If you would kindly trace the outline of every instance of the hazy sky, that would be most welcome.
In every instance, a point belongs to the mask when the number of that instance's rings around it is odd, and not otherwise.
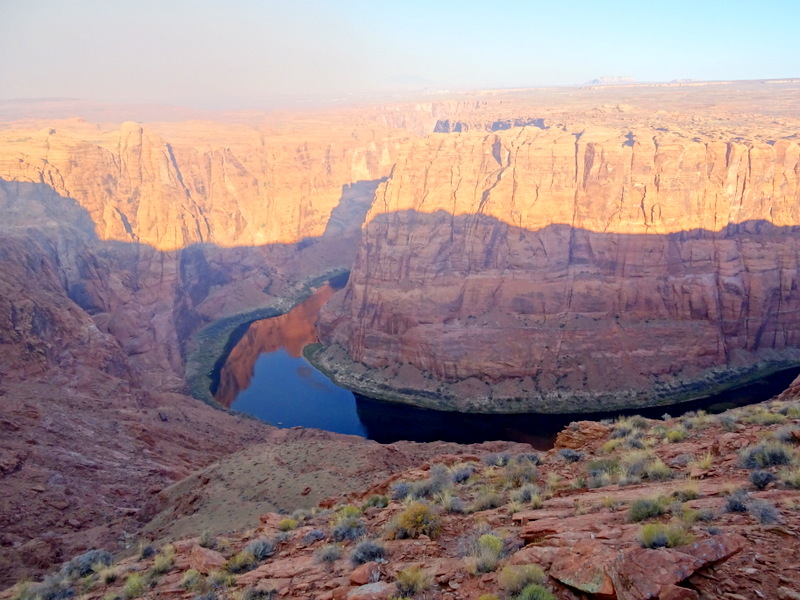
[[[276,96],[307,94],[334,96],[378,90],[418,82],[432,89],[578,84],[602,76],[628,76],[638,80],[775,78],[800,76],[800,0],[592,0],[509,0],[502,2],[455,0],[0,0],[0,98],[67,97],[106,101],[175,103],[198,108],[258,108]]]

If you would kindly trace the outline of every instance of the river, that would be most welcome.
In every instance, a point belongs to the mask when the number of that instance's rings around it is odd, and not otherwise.
[[[797,374],[798,368],[773,374],[755,383],[709,397],[675,406],[606,413],[555,415],[524,414],[506,415],[465,414],[430,410],[372,400],[338,387],[302,357],[302,348],[317,341],[314,324],[321,307],[337,290],[326,284],[293,310],[281,316],[252,323],[228,356],[217,376],[214,397],[221,405],[256,417],[279,427],[303,426],[356,435],[386,443],[403,439],[423,442],[440,440],[467,443],[495,440],[508,440],[526,442],[541,450],[552,447],[556,435],[567,423],[582,419],[598,420],[623,414],[640,414],[657,419],[666,412],[675,417],[692,410],[704,409],[714,412],[722,409],[766,400],[786,389]]]

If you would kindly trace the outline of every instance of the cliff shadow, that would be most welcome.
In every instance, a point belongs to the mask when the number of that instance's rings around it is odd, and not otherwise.
[[[220,320],[229,325],[230,321],[252,320],[262,313],[272,316],[285,310],[331,277],[345,277],[356,253],[362,223],[378,181],[364,181],[342,187],[342,196],[322,236],[292,243],[278,243],[250,246],[225,247],[210,243],[198,243],[174,250],[160,250],[136,240],[100,240],[89,212],[73,198],[62,196],[48,184],[0,180],[0,236],[22,236],[35,241],[40,251],[51,257],[66,296],[94,318],[100,330],[115,336],[143,379],[168,365],[174,378],[192,375],[184,369],[197,345],[190,343],[196,333]],[[199,368],[208,374],[218,356],[205,360]],[[212,330],[226,340],[231,331],[223,327]],[[182,391],[174,383],[168,389]],[[208,391],[200,395],[207,399]]]
[[[536,412],[529,399],[535,398],[544,412],[561,412],[572,402],[572,412],[594,411],[609,402],[609,408],[680,401],[733,384],[765,368],[789,367],[800,359],[800,226],[780,227],[762,219],[732,223],[716,231],[700,228],[664,234],[602,233],[556,223],[534,231],[517,227],[482,214],[455,216],[447,212],[402,211],[378,215],[364,228],[361,247],[337,314],[326,314],[320,325],[322,343],[343,348],[346,356],[330,354],[320,362],[340,383],[369,397],[402,399],[448,410]]]

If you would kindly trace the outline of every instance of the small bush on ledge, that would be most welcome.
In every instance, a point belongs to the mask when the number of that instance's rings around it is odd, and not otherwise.
[[[685,545],[691,543],[693,538],[686,530],[679,526],[673,525],[667,525],[659,523],[652,523],[643,526],[639,534],[640,543],[643,547],[652,549],[662,547],[673,548]]]
[[[434,539],[438,534],[440,530],[440,521],[430,505],[420,502],[413,502],[389,524],[387,532],[387,538],[392,539],[416,538],[422,535],[426,535]]]

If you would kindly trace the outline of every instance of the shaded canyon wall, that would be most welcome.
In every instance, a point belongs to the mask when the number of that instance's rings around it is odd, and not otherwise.
[[[73,120],[14,124],[0,132],[0,178],[4,179],[2,215],[16,214],[16,233],[45,238],[60,272],[59,279],[71,300],[92,317],[95,327],[119,341],[137,384],[153,389],[184,391],[183,355],[186,341],[198,328],[215,319],[269,304],[298,282],[335,268],[348,268],[355,254],[360,227],[378,181],[387,174],[405,134],[351,123],[339,114],[338,120],[292,121],[282,129],[194,122],[145,126],[131,122],[109,127]],[[46,223],[36,217],[46,204]],[[79,236],[73,223],[82,224]]]
[[[319,331],[329,348],[316,360],[345,384],[388,399],[402,399],[440,408],[482,411],[587,410],[679,400],[725,382],[752,367],[797,362],[800,342],[800,294],[798,287],[800,200],[800,148],[796,141],[728,141],[646,128],[568,131],[527,127],[498,132],[436,135],[418,142],[399,160],[390,179],[379,187],[347,289],[324,308]]]

